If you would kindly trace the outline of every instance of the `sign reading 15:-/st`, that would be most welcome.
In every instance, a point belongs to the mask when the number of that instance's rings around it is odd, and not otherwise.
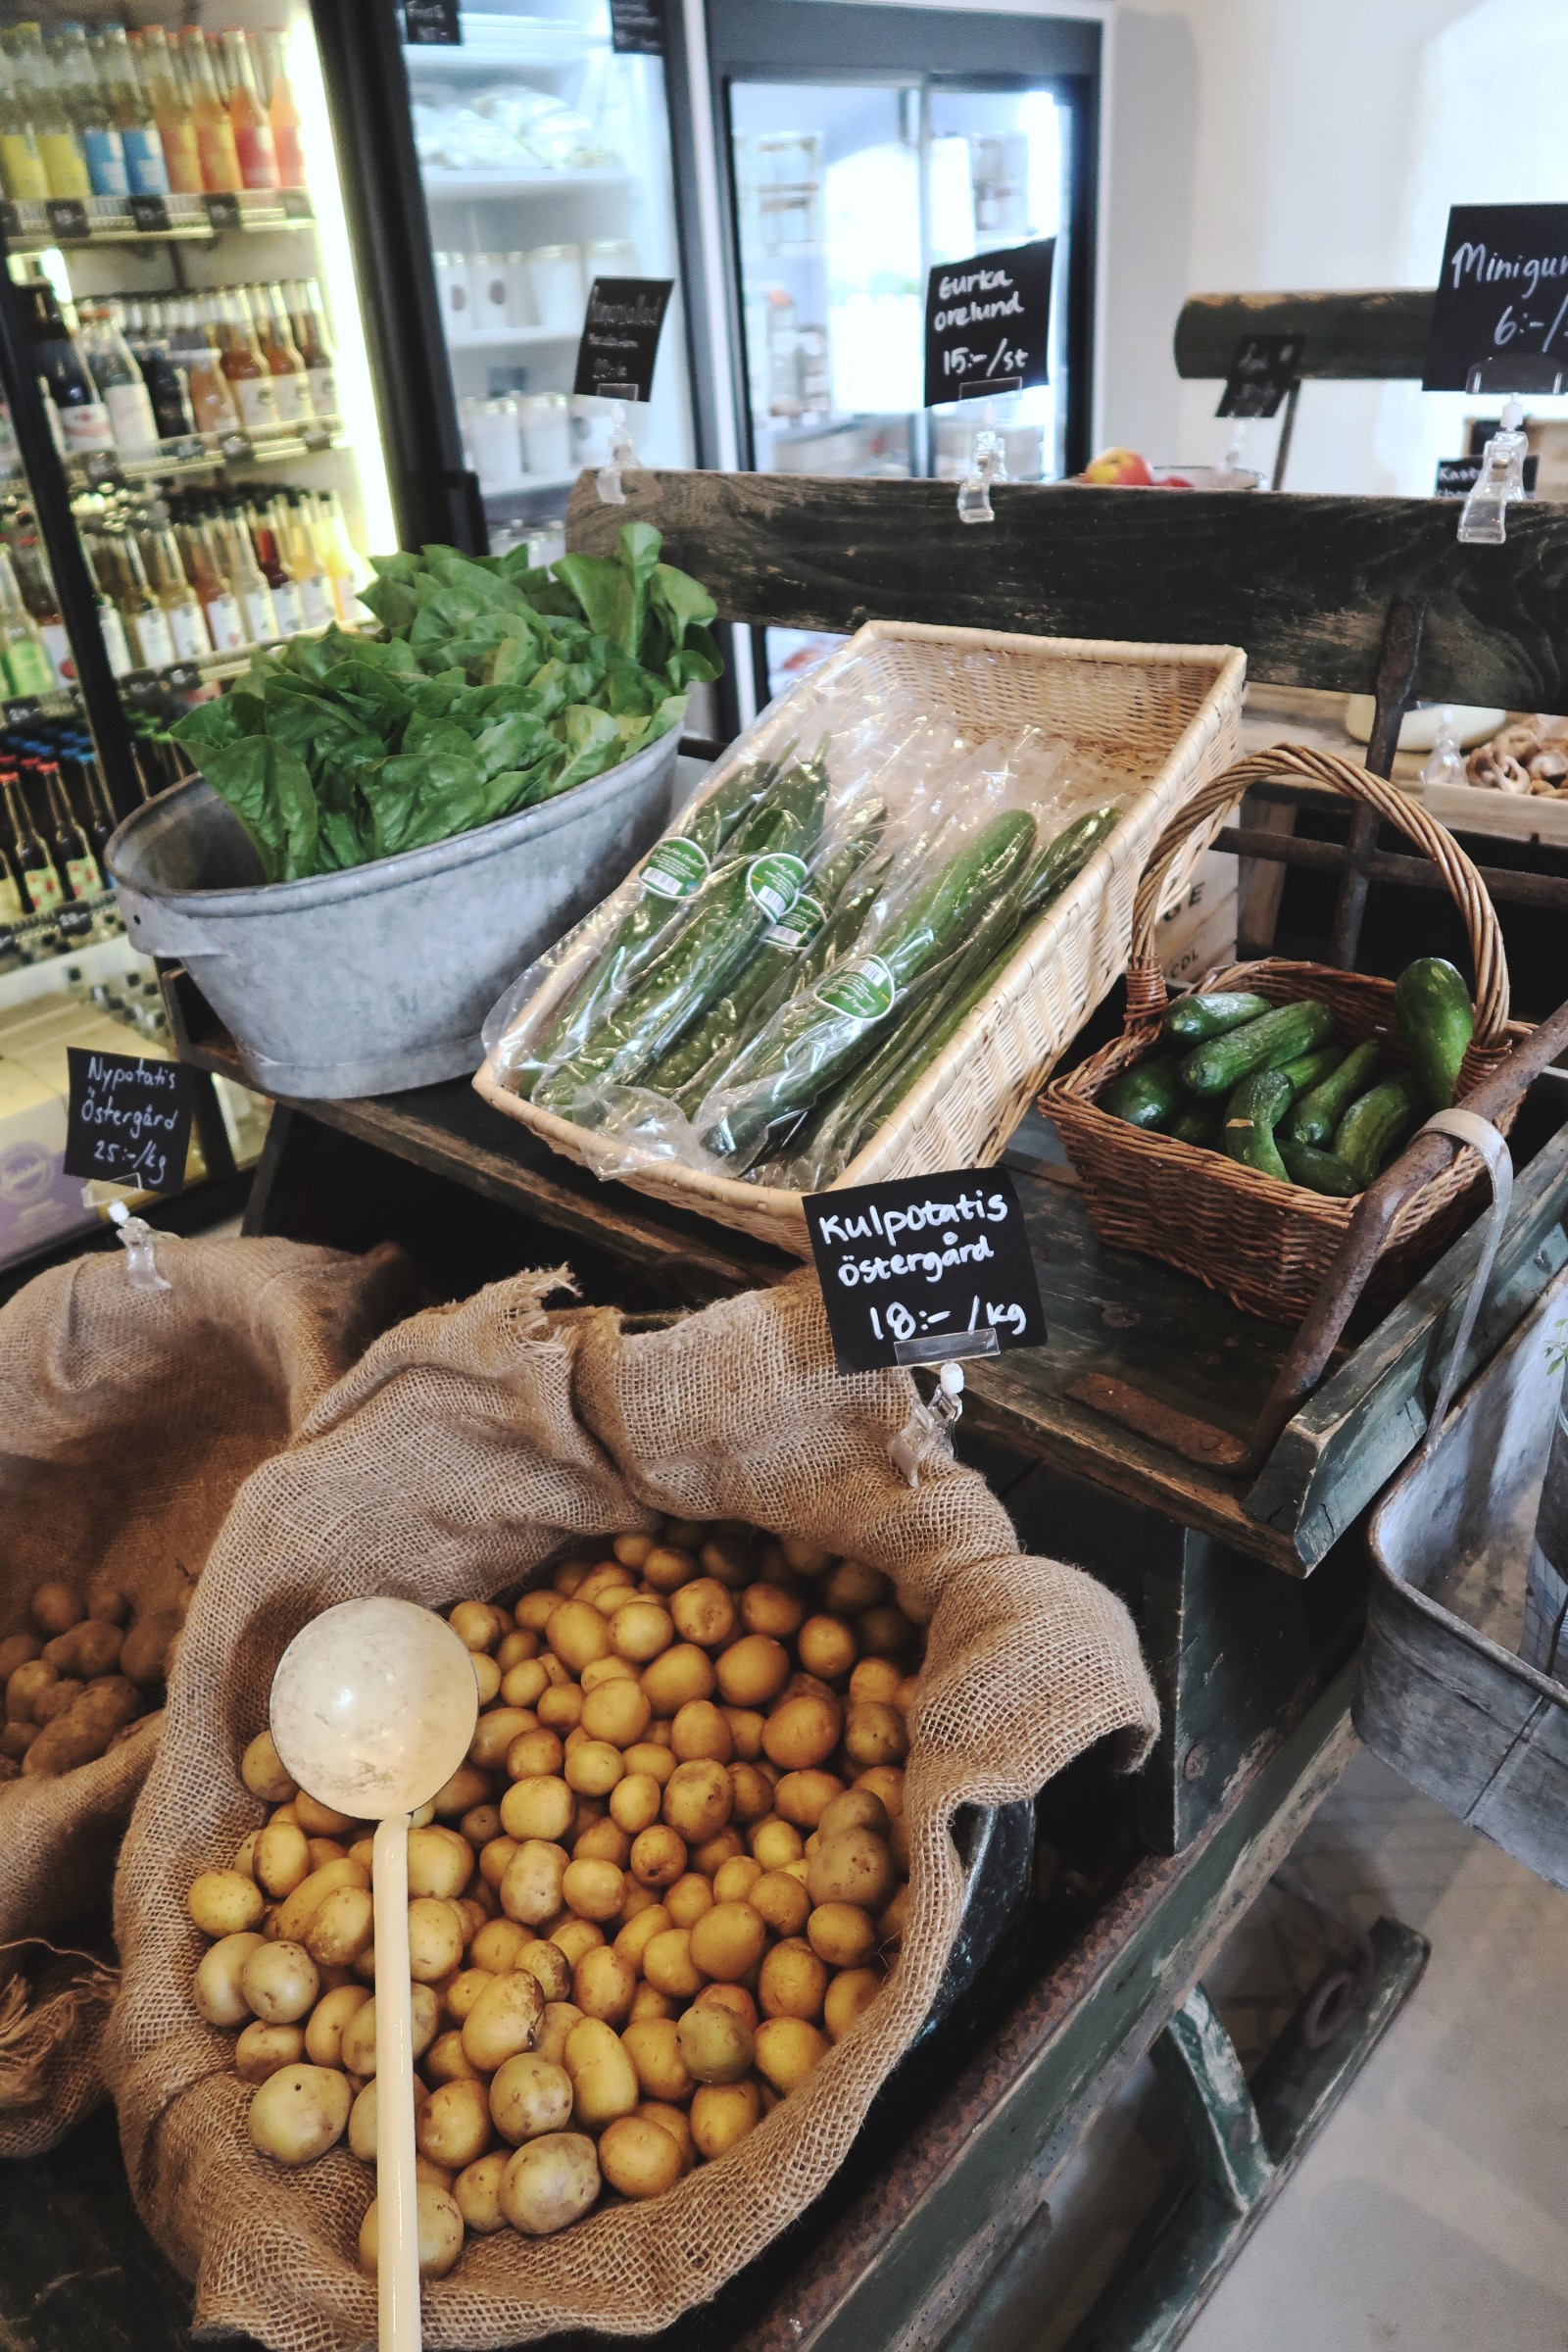
[[[934,267],[929,272],[926,295],[924,398],[926,407],[1010,392],[1048,382],[1048,349],[1054,238],[1049,238]]]

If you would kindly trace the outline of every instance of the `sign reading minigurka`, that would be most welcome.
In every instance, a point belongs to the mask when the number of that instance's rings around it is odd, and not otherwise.
[[[1457,206],[1450,209],[1442,270],[1437,288],[1423,384],[1426,389],[1550,392],[1558,375],[1568,372],[1568,204]]]
[[[1009,1174],[996,1167],[898,1180],[808,1196],[803,1204],[841,1373],[994,1355],[1005,1349],[1044,1345],[1048,1334],[1023,1215]]]
[[[573,394],[646,403],[651,397],[660,336],[674,281],[640,278],[595,278],[590,291],[578,350]]]
[[[68,1174],[168,1195],[179,1192],[183,1186],[193,1107],[193,1072],[188,1066],[162,1058],[68,1047],[69,1083],[68,1129],[63,1170]]]
[[[926,296],[924,399],[926,407],[1012,391],[1049,382],[1048,351],[1054,238],[936,266],[929,271]]]

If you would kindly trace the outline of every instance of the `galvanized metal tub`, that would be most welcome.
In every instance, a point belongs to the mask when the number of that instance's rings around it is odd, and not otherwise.
[[[232,1034],[248,1073],[270,1094],[305,1098],[352,1097],[412,1089],[472,1072],[483,1057],[481,1023],[499,995],[526,965],[609,893],[666,825],[680,731],[672,729],[647,750],[559,798],[437,844],[338,873],[266,885],[245,830],[220,797],[200,776],[169,789],[125,820],[108,844],[107,862],[130,939],[144,954],[178,959]]]

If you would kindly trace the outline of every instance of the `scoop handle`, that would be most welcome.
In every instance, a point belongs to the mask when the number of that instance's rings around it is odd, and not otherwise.
[[[408,1923],[407,1814],[381,1820],[373,1838],[373,1904],[376,1973],[378,2301],[378,2352],[420,2352],[421,2339],[413,2068],[413,2034]]]

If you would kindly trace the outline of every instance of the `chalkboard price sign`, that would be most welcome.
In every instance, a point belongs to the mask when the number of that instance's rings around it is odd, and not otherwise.
[[[660,336],[674,281],[640,278],[595,278],[590,291],[578,350],[573,394],[643,403],[650,401]]]
[[[64,1164],[65,1173],[165,1195],[182,1190],[193,1108],[193,1071],[178,1062],[112,1052],[68,1047],[69,1079],[68,1129]]]
[[[1048,382],[1048,347],[1054,238],[935,266],[928,274],[925,319],[925,403],[927,407],[1013,391]]]
[[[1251,335],[1239,340],[1216,416],[1235,418],[1272,418],[1298,377],[1306,341],[1303,335]]]
[[[1502,393],[1550,393],[1568,371],[1568,204],[1458,206],[1450,209],[1423,381],[1425,389]]]
[[[804,1205],[839,1369],[846,1373],[995,1355],[1006,1349],[1045,1345],[1046,1327],[1026,1228],[1009,1174],[992,1167],[906,1179],[809,1196]]]

